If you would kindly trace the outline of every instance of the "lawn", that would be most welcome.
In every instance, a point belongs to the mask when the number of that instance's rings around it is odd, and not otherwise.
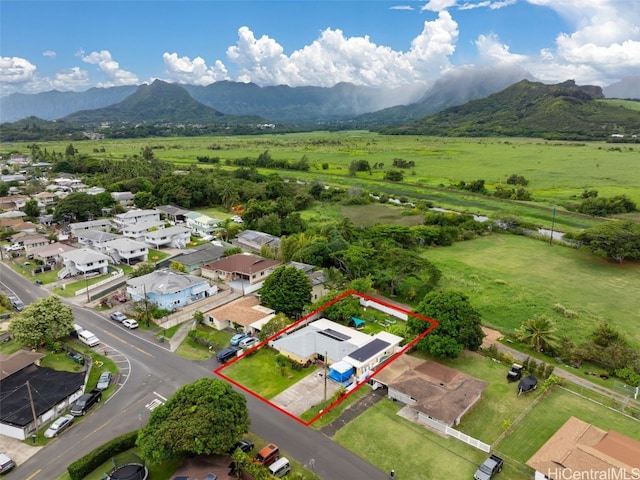
[[[464,292],[481,315],[484,323],[510,334],[526,320],[536,315],[546,315],[554,320],[559,338],[565,336],[577,343],[584,341],[599,323],[608,323],[622,332],[636,345],[640,345],[640,326],[637,300],[640,296],[640,264],[627,262],[623,264],[611,263],[591,254],[566,247],[550,246],[546,243],[519,236],[497,234],[455,244],[449,247],[431,249],[424,255],[444,273],[439,287],[444,290],[455,289]],[[557,304],[578,314],[576,318],[565,318],[553,309]]]
[[[477,467],[485,458],[486,454],[455,439],[443,437],[396,415],[402,406],[384,398],[338,431],[333,440],[385,471],[395,470],[396,478],[404,480],[442,479],[449,478],[459,479],[464,478],[472,478]],[[511,480],[530,479],[531,474],[507,465],[502,474],[502,478]]]
[[[533,407],[523,421],[513,426],[510,432],[496,447],[497,451],[522,463],[527,461],[572,415],[603,430],[614,430],[640,441],[640,421],[621,414],[613,410],[589,400],[584,399],[564,389],[554,388],[544,400]]]
[[[304,368],[300,370],[295,370],[288,364],[282,368],[276,365],[277,352],[267,347],[262,347],[255,353],[236,362],[222,371],[225,375],[266,399],[272,398],[315,371],[315,368]]]

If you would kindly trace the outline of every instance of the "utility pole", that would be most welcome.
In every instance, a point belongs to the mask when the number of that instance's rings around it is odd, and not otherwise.
[[[553,209],[553,214],[552,219],[551,232],[550,236],[549,245],[552,246],[553,244],[553,237],[555,220],[556,212],[556,207],[554,204]]]
[[[328,358],[328,354],[329,353],[325,352],[324,365],[324,401],[328,400],[327,399],[327,374]]]
[[[149,313],[147,296],[146,289],[146,284],[143,283],[144,302],[145,308],[145,323],[146,327],[149,327]]]
[[[30,404],[34,421],[35,431],[36,429],[36,435],[38,434],[38,430],[37,417],[32,395],[29,381],[27,379],[26,383],[26,387],[27,387]]]

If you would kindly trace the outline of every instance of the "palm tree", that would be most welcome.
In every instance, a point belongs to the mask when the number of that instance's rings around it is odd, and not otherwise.
[[[544,348],[548,347],[553,345],[557,339],[555,335],[556,328],[552,320],[548,317],[543,315],[539,315],[525,321],[516,331],[516,339],[527,343],[534,348],[536,352],[542,352]]]

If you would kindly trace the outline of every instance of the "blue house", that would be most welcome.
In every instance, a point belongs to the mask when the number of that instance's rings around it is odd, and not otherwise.
[[[211,286],[207,279],[167,269],[161,269],[140,277],[132,278],[127,281],[127,292],[133,301],[147,300],[154,303],[160,308],[172,311],[217,293],[217,286]]]

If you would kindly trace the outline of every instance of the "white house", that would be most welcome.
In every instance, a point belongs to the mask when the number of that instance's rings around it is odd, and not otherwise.
[[[105,254],[106,251],[105,243],[122,237],[119,235],[100,230],[83,230],[76,233],[79,244],[83,247],[89,248]]]
[[[80,249],[71,251],[60,254],[64,264],[64,268],[58,273],[58,278],[61,279],[71,276],[81,275],[86,276],[98,274],[104,274],[108,272],[108,263],[109,257],[103,254],[87,248]]]
[[[133,204],[134,200],[134,194],[129,191],[124,192],[111,192],[111,195],[114,200],[119,203],[123,206],[128,206]]]
[[[168,228],[147,232],[144,237],[144,241],[153,248],[159,249],[164,247],[167,248],[184,248],[191,238],[191,230],[185,227],[177,226],[173,226]]]
[[[123,230],[127,226],[138,223],[153,221],[157,222],[160,221],[160,212],[154,209],[154,210],[147,209],[145,210],[133,210],[120,214],[114,216],[113,220],[118,230]]]
[[[148,249],[147,244],[126,238],[116,238],[105,243],[105,253],[109,255],[115,263],[125,263],[129,264],[133,261],[139,261],[146,262],[148,257]]]
[[[186,224],[192,231],[195,236],[203,237],[207,235],[211,235],[218,227],[221,221],[221,220],[196,212],[190,212],[185,215]]]
[[[133,240],[140,241],[140,242],[144,241],[145,236],[148,232],[161,229],[165,226],[163,222],[159,221],[149,221],[147,222],[142,222],[128,225],[122,229],[122,235]]]
[[[98,219],[100,220],[95,220],[83,222],[70,223],[69,227],[73,235],[77,235],[79,231],[90,230],[101,230],[107,232],[111,230],[112,226],[112,222],[107,219]]]

